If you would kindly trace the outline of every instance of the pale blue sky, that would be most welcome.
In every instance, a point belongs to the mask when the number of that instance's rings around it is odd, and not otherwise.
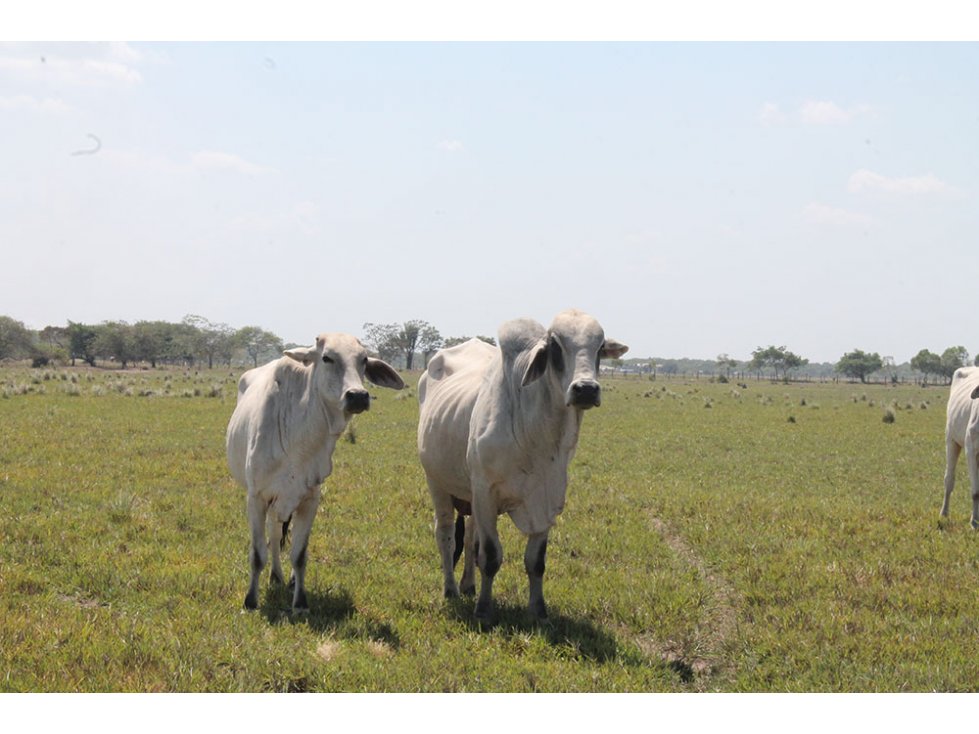
[[[758,345],[782,344],[814,361],[834,361],[855,346],[906,361],[923,347],[938,351],[956,343],[979,352],[979,328],[974,323],[979,240],[979,45],[944,43],[184,43],[76,44],[0,44],[0,311],[35,327],[75,321],[178,319],[191,312],[235,326],[258,324],[291,341],[307,343],[323,329],[361,333],[362,323],[425,318],[445,335],[492,334],[505,319],[528,315],[545,323],[569,305],[588,310],[636,356],[713,358],[722,351],[743,359]]]

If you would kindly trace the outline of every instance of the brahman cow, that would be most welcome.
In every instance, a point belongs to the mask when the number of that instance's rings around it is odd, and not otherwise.
[[[247,511],[251,532],[250,566],[252,579],[243,605],[250,610],[258,607],[259,574],[272,554],[271,582],[284,583],[279,555],[290,520],[293,528],[291,553],[293,596],[292,607],[295,612],[308,609],[304,585],[308,539],[321,496],[320,485],[332,470],[332,453],[351,416],[369,409],[371,399],[362,382],[364,378],[377,385],[401,390],[405,383],[389,364],[370,357],[357,339],[346,334],[324,333],[317,338],[315,347],[288,349],[282,358],[244,373],[239,381],[237,403],[227,429],[226,440],[228,464],[233,478],[247,490]]]
[[[971,526],[975,529],[979,529],[979,401],[979,367],[964,367],[954,371],[947,408],[946,437],[946,469],[944,477],[944,500],[941,510],[941,516],[947,517],[949,513],[949,501],[955,482],[955,469],[961,450],[965,447],[968,472],[971,486],[972,502]]]
[[[489,622],[492,609],[492,583],[504,557],[497,531],[497,516],[505,511],[528,539],[523,560],[529,581],[529,612],[536,618],[547,617],[542,588],[548,532],[565,505],[568,465],[576,448],[583,412],[601,404],[601,389],[597,380],[601,358],[619,358],[629,348],[607,337],[595,318],[574,309],[559,314],[548,329],[529,319],[509,321],[498,329],[499,349],[475,339],[435,354],[419,383],[418,392],[421,407],[418,434],[419,453],[435,509],[435,533],[444,575],[444,593],[448,598],[459,594],[453,571],[453,508],[464,514],[470,503],[475,529],[476,558],[481,574],[481,587],[474,614],[479,622]],[[475,592],[468,531],[466,563],[462,579],[462,592]]]

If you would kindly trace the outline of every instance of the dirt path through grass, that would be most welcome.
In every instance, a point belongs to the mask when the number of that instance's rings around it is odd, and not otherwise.
[[[703,580],[711,595],[706,602],[706,613],[689,640],[659,640],[651,632],[642,635],[636,640],[645,655],[664,660],[697,690],[707,690],[718,676],[728,676],[732,671],[730,660],[725,651],[737,631],[737,595],[734,589],[724,578],[713,572],[686,542],[661,519],[650,515],[649,523],[682,562],[692,567]]]

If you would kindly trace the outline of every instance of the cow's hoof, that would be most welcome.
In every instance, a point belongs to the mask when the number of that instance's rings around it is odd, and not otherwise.
[[[979,520],[973,519],[971,522],[971,526],[973,530],[979,530]]]
[[[300,591],[300,592],[293,601],[292,609],[294,613],[301,613],[310,611],[306,596],[305,591]]]
[[[244,603],[244,607],[249,610],[253,610],[257,609],[258,605],[257,598],[257,593],[255,594],[249,593],[245,598]]]
[[[457,588],[450,587],[446,587],[444,590],[444,599],[451,599],[458,598],[460,594]]]
[[[476,603],[474,611],[474,619],[481,629],[486,630],[492,626],[492,603],[478,602]]]
[[[461,589],[461,594],[465,596],[470,597],[475,596],[476,590],[475,584],[467,586],[463,586]]]
[[[542,600],[533,604],[528,607],[528,612],[531,618],[536,621],[546,621],[548,617],[547,609],[545,604]]]
[[[274,572],[270,573],[270,584],[281,586],[285,584],[283,576]]]

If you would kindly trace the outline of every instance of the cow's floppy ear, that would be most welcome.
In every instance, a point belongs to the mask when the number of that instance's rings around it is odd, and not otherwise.
[[[549,356],[549,343],[548,339],[543,339],[533,348],[531,360],[526,370],[522,379],[521,386],[524,387],[540,378],[545,373]]]
[[[599,359],[616,359],[625,354],[629,350],[628,346],[624,345],[613,339],[607,338],[599,352]]]
[[[976,387],[971,394],[971,399],[975,399],[979,398],[979,387]]]
[[[382,360],[373,358],[368,358],[365,370],[365,375],[368,380],[378,386],[399,390],[404,388],[405,384],[403,380],[397,372],[392,367]]]
[[[308,365],[316,361],[318,354],[318,350],[314,347],[297,347],[285,351],[284,355],[305,365]]]

